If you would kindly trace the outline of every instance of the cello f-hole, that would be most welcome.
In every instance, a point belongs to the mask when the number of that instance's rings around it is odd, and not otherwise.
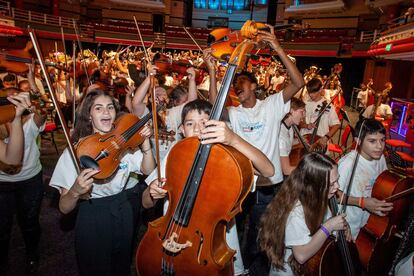
[[[198,230],[195,231],[195,232],[199,238],[200,239],[199,244],[197,251],[197,260],[200,265],[207,265],[207,260],[205,260],[201,261],[201,253],[203,249],[204,239],[204,235]]]

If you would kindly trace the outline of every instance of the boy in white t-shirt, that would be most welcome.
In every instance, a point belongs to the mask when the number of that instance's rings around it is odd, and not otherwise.
[[[202,143],[220,143],[231,146],[238,150],[251,160],[254,167],[260,174],[266,177],[270,176],[274,174],[274,169],[272,164],[268,158],[258,149],[251,145],[229,129],[226,123],[221,121],[208,120],[211,108],[211,103],[201,100],[196,100],[186,104],[183,109],[181,130],[184,137],[192,137],[197,136],[203,139]],[[159,187],[156,170],[147,177],[146,181],[149,186],[144,192],[142,201],[144,209],[153,207],[158,200],[165,197],[167,191]],[[227,230],[226,239],[232,249],[236,250],[234,269],[234,275],[240,275],[244,273],[244,269],[243,262],[241,258],[239,244],[237,236],[237,229],[233,220],[228,224],[233,224]],[[162,176],[165,176],[165,167],[168,157],[168,153],[160,166]],[[167,210],[164,205],[164,214]]]
[[[283,175],[280,162],[278,139],[280,131],[280,124],[285,115],[289,112],[290,106],[290,100],[304,84],[302,76],[296,66],[284,51],[275,35],[273,27],[268,25],[270,32],[263,31],[259,31],[258,39],[268,44],[276,53],[286,68],[291,80],[291,82],[279,93],[273,94],[263,100],[257,99],[255,93],[258,86],[258,82],[254,75],[248,72],[244,71],[234,77],[233,86],[240,103],[237,107],[232,106],[228,108],[223,117],[227,115],[233,131],[247,141],[264,153],[273,163],[275,170],[275,174],[270,177],[259,177],[256,183],[256,191],[249,195],[243,206],[244,210],[244,214],[249,214],[249,222],[246,247],[243,250],[243,256],[247,266],[251,266],[253,262],[260,253],[256,242],[257,236],[257,227],[261,216],[281,185],[283,179]],[[210,85],[209,101],[214,102],[217,92],[215,85]],[[207,58],[206,63],[211,74],[210,68],[214,71]],[[244,225],[242,221],[244,218],[240,216],[240,223]]]
[[[383,152],[385,145],[385,129],[381,123],[373,119],[367,119],[358,122],[355,128],[355,132],[360,135],[357,140],[359,147],[358,151],[360,155],[351,185],[350,192],[347,202],[347,219],[350,225],[353,239],[357,238],[360,229],[367,223],[370,212],[380,216],[384,216],[393,209],[393,204],[371,197],[372,189],[377,177],[384,171],[387,170],[387,167]],[[340,159],[338,169],[340,176],[339,182],[340,188],[337,193],[337,197],[341,203],[343,192],[347,190],[356,154],[356,151],[352,151]]]
[[[285,117],[282,122],[280,132],[279,141],[280,161],[282,169],[284,175],[287,176],[294,170],[296,166],[291,164],[290,154],[292,149],[294,137],[294,132],[293,127],[298,126],[305,116],[305,103],[297,98],[292,98],[291,101],[290,111]],[[304,146],[300,143],[294,146],[302,147]]]

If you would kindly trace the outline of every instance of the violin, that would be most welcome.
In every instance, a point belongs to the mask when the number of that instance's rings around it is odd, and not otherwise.
[[[144,142],[145,138],[140,135],[139,132],[152,117],[152,113],[149,113],[141,119],[132,114],[125,114],[118,118],[114,123],[114,129],[109,133],[102,135],[98,133],[85,137],[79,141],[76,147],[76,152],[79,157],[80,164],[82,168],[91,168],[100,169],[100,172],[94,176],[95,179],[102,180],[109,178],[116,172],[123,155],[130,150],[134,149]]]
[[[235,216],[241,209],[241,204],[251,188],[253,177],[253,170],[251,162],[243,155],[233,148],[219,144],[202,145],[197,137],[191,137],[179,141],[170,151],[166,165],[166,177],[167,181],[164,187],[168,192],[170,205],[165,216],[149,223],[147,231],[140,243],[136,257],[136,264],[138,275],[233,275],[233,256],[235,252],[228,247],[225,240],[226,223]],[[251,51],[256,44],[251,40],[246,39],[233,51],[219,94],[210,114],[210,119],[219,120],[224,108],[228,92],[237,69],[240,65],[245,63],[247,53]],[[220,200],[216,199],[220,194]]]
[[[206,65],[204,63],[200,66],[194,66],[190,61],[185,59],[177,60],[173,60],[167,56],[162,54],[161,54],[159,58],[155,59],[154,64],[156,66],[159,68],[158,72],[162,74],[170,74],[174,72],[179,74],[179,78],[180,80],[183,76],[187,75],[187,70],[190,66],[195,68],[196,76],[195,75],[196,83],[197,85],[201,83],[203,79],[203,73],[206,69]]]
[[[219,28],[215,29],[209,34],[208,41],[209,46],[212,50],[212,56],[222,61],[227,61],[230,57],[232,52],[236,49],[237,45],[241,43],[245,37],[254,37],[258,35],[258,30],[268,28],[265,24],[248,20],[245,24],[250,24],[246,28],[239,31],[233,31],[228,28]]]
[[[392,261],[399,243],[399,239],[395,234],[402,230],[404,219],[407,217],[410,204],[412,205],[412,200],[406,196],[414,192],[413,185],[413,179],[404,173],[396,170],[386,170],[379,175],[374,184],[372,192],[372,197],[389,202],[393,202],[393,209],[385,216],[379,216],[371,213],[367,223],[363,228],[361,228],[355,243],[358,249],[361,263],[368,273],[368,275],[382,275],[390,269]]]
[[[16,113],[15,106],[8,101],[6,97],[0,97],[0,124],[2,124],[13,121],[14,118]]]

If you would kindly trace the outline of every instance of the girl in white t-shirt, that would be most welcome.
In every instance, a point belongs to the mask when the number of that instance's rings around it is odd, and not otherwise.
[[[298,166],[286,180],[262,217],[258,238],[260,246],[266,253],[272,265],[269,275],[286,275],[301,274],[303,264],[315,255],[333,231],[338,230],[349,230],[344,215],[339,215],[331,218],[324,222],[323,219],[328,209],[328,199],[334,195],[338,188],[338,170],[335,162],[325,155],[317,153],[310,153],[303,157]],[[351,232],[346,231],[348,240]]]
[[[128,199],[135,182],[127,182],[130,172],[148,174],[156,167],[151,151],[149,139],[151,132],[148,127],[144,127],[140,132],[142,136],[146,138],[141,146],[141,150],[125,154],[122,158],[117,171],[115,175],[99,184],[94,181],[93,176],[100,171],[91,168],[85,169],[78,174],[67,148],[59,159],[49,185],[58,189],[60,193],[59,208],[62,213],[67,214],[79,206],[75,232],[75,247],[80,275],[129,275],[133,241],[133,233],[134,227],[132,206]],[[80,106],[72,138],[75,143],[80,139],[94,133],[106,134],[111,131],[119,108],[115,99],[99,89],[89,92]],[[88,200],[80,200],[89,192],[90,196]]]

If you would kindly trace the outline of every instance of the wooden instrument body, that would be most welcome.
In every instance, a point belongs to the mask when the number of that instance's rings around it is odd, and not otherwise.
[[[365,268],[369,275],[377,275],[389,270],[395,251],[398,246],[398,239],[393,235],[401,228],[403,220],[407,215],[409,204],[409,199],[405,198],[401,198],[393,202],[393,208],[387,215],[382,217],[374,214],[370,214],[367,224],[361,229],[356,240],[356,245],[358,249],[361,263]],[[387,170],[379,175],[373,187],[372,193],[372,197],[383,200],[393,195],[401,192],[413,186],[413,180],[407,176],[403,175],[391,170]]]
[[[181,196],[199,144],[198,138],[192,137],[180,141],[172,148],[167,160],[166,169],[167,182],[164,187],[168,192],[169,198],[169,207],[166,215],[148,224],[148,230],[141,241],[137,253],[137,273],[143,276],[162,275],[162,262],[163,258],[173,265],[175,275],[233,275],[233,256],[235,252],[228,247],[225,240],[227,223],[241,210],[241,203],[250,191],[253,179],[253,170],[250,160],[233,148],[219,144],[213,145],[201,182],[188,226],[180,226],[174,220],[173,216]],[[184,244],[189,240],[192,245],[175,254],[167,253],[163,246],[164,240],[168,239],[171,233],[167,234],[168,228],[177,229],[177,243]]]
[[[9,59],[9,57],[26,58],[31,58],[31,54],[29,53],[28,49],[17,49],[15,50],[11,50],[3,52],[0,56],[0,67],[4,67],[6,70],[10,72],[19,74],[27,72],[29,68],[27,64],[20,62],[13,61],[12,59]]]
[[[123,156],[123,154],[129,150],[135,149],[145,140],[139,133],[139,131],[135,131],[127,141],[123,135],[130,128],[140,122],[140,119],[136,116],[132,114],[124,114],[115,121],[114,125],[115,125],[114,129],[110,133],[103,135],[97,133],[86,137],[80,140],[77,145],[76,150],[78,157],[85,155],[91,157],[97,161],[101,170],[98,174],[94,175],[94,179],[106,179],[113,175],[116,171]],[[104,158],[96,160],[100,153],[104,153],[108,155]]]
[[[345,269],[339,251],[339,243],[336,243],[332,237],[327,239],[325,243],[317,253],[310,259],[305,263],[304,268],[304,275],[310,276],[331,275],[345,276]],[[355,266],[354,270],[359,275],[360,270],[359,266],[359,262],[358,251],[355,244],[351,242],[347,242],[348,246],[351,257]]]
[[[13,121],[14,117],[15,119],[16,110],[14,105],[10,103],[11,104],[1,105],[0,106],[0,124],[2,124]]]

